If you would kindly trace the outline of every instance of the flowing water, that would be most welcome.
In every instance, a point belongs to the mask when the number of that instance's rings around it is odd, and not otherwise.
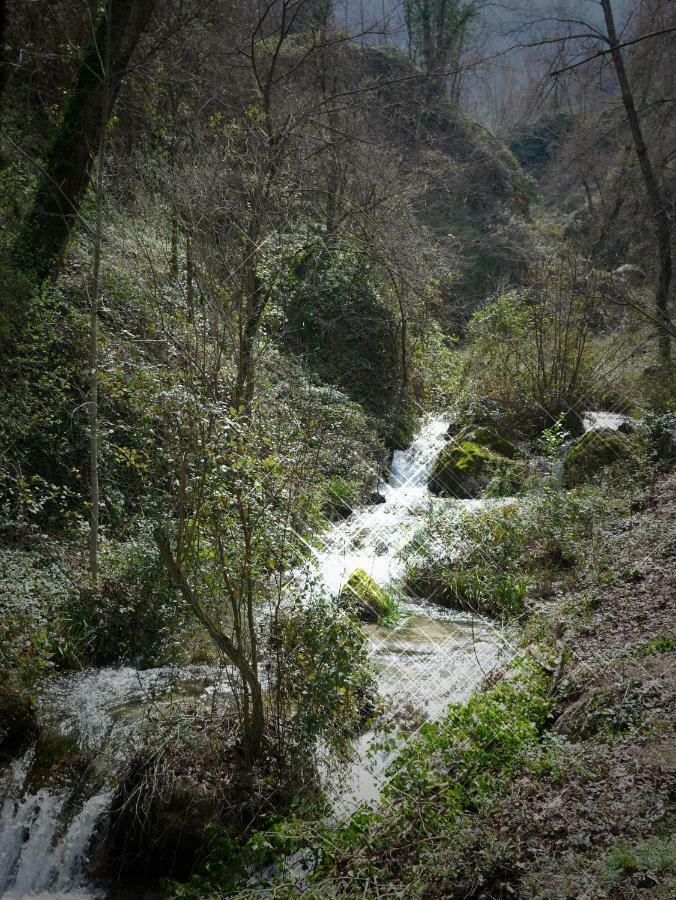
[[[94,836],[105,818],[111,794],[110,780],[142,721],[178,698],[205,696],[223,682],[223,674],[208,667],[175,668],[169,667],[140,671],[127,667],[93,669],[53,679],[39,700],[40,717],[97,759],[98,777],[85,784],[52,785],[33,788],[26,782],[34,750],[4,773],[2,787],[4,800],[0,813],[0,897],[12,898],[67,898],[75,900],[105,896],[87,877],[88,857]],[[380,485],[381,503],[355,510],[350,517],[328,529],[316,559],[317,576],[328,590],[338,593],[356,567],[364,568],[381,586],[397,593],[402,616],[394,627],[367,626],[380,691],[386,702],[384,715],[398,728],[403,718],[415,723],[440,714],[450,702],[464,699],[511,651],[506,635],[487,621],[443,609],[431,603],[407,597],[399,587],[403,566],[400,554],[434,504],[478,505],[484,501],[447,501],[432,497],[426,488],[430,468],[445,439],[447,423],[441,416],[428,419],[408,451],[395,452],[389,480]],[[335,816],[345,816],[357,803],[379,797],[390,756],[382,751],[374,752],[374,734],[369,732],[358,740],[355,763],[341,777],[334,804]]]

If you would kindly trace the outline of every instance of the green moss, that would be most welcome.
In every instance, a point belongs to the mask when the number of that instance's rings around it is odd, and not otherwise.
[[[500,484],[504,484],[505,493],[510,494],[517,488],[525,476],[522,467],[513,462],[506,456],[496,452],[472,440],[457,440],[450,441],[440,452],[433,466],[429,481],[430,490],[434,493],[459,498],[477,497],[496,475],[501,474]],[[515,447],[505,440],[509,452],[515,452]],[[494,495],[501,494],[499,484]],[[488,429],[478,429],[474,431],[488,431]],[[502,443],[503,439],[497,438],[497,442]],[[505,478],[508,473],[511,477]]]
[[[603,468],[629,455],[631,447],[631,443],[625,435],[609,429],[593,429],[576,439],[571,445],[566,456],[564,464],[564,479],[567,486],[574,486],[588,481]]]
[[[389,621],[396,617],[396,605],[394,601],[368,574],[363,568],[357,568],[351,575],[341,593],[341,601],[352,609],[360,620],[367,622],[377,622]]]
[[[512,459],[518,455],[518,451],[515,445],[510,441],[502,437],[492,429],[484,426],[465,426],[454,438],[455,443],[461,443],[465,441],[469,441],[500,455]]]

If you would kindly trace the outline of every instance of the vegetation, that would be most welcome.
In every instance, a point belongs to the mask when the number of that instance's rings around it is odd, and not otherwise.
[[[669,722],[667,675],[674,651],[670,594],[676,413],[671,347],[674,60],[664,47],[676,24],[664,0],[647,0],[621,22],[619,5],[603,0],[598,18],[584,23],[565,1],[555,19],[456,0],[387,0],[382,15],[406,25],[406,50],[362,10],[311,0],[36,2],[0,4],[0,780],[9,797],[0,825],[13,835],[0,889],[14,894],[22,865],[47,874],[73,862],[72,880],[143,881],[114,891],[213,898],[269,891],[275,896],[538,897],[659,895],[674,873],[661,759]],[[348,814],[333,802],[334,785],[366,778],[368,754],[377,770],[370,799]],[[564,782],[584,839],[554,839],[555,786]],[[441,697],[436,718],[409,683],[422,676]],[[472,693],[457,661],[466,651],[486,679]],[[528,78],[516,85],[500,63],[508,55]]]

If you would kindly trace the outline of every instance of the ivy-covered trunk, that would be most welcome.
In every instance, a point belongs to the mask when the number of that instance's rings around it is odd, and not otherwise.
[[[135,47],[152,14],[157,0],[109,0],[80,64],[76,83],[68,99],[61,125],[49,152],[31,210],[24,224],[18,240],[17,253],[19,265],[40,283],[53,275],[59,266],[89,184],[93,162],[98,153],[102,137]],[[110,59],[110,77],[105,77],[103,61]]]

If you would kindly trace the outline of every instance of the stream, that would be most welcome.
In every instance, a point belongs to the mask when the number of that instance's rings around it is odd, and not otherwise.
[[[1,776],[3,802],[0,812],[0,898],[66,898],[78,900],[106,897],[105,889],[92,883],[87,873],[90,848],[105,819],[111,796],[110,778],[146,717],[179,698],[207,696],[223,678],[212,666],[166,667],[139,671],[131,667],[90,669],[53,678],[38,697],[39,718],[97,758],[98,773],[84,775],[79,783],[32,786],[26,782],[34,750],[15,762]],[[401,617],[393,627],[366,625],[380,692],[385,701],[384,717],[396,724],[404,714],[418,722],[440,715],[450,702],[466,699],[485,676],[512,654],[509,636],[487,620],[439,608],[433,604],[406,596],[399,587],[403,566],[398,554],[420,526],[431,505],[453,503],[461,507],[501,501],[460,501],[435,498],[427,490],[428,473],[445,439],[448,422],[441,416],[427,418],[409,449],[394,454],[389,480],[379,486],[382,502],[359,509],[327,531],[315,562],[318,578],[330,592],[338,592],[357,566],[398,596]],[[357,739],[355,759],[336,783],[329,783],[335,818],[344,817],[361,802],[378,800],[391,754],[375,748],[376,735],[370,731]]]

